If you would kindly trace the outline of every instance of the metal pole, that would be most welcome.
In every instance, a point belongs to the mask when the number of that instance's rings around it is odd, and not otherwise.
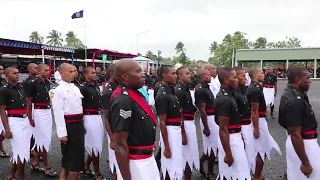
[[[138,43],[139,39],[139,35],[146,33],[148,33],[148,31],[143,31],[145,32],[141,32],[137,34],[137,56],[139,52],[138,46],[140,45]]]
[[[87,47],[86,34],[86,28],[85,21],[85,17],[83,14],[84,24],[84,36],[85,40],[84,38],[85,42],[85,56],[84,61],[85,59],[85,64],[87,67],[87,60],[86,62],[87,56]]]
[[[316,75],[317,71],[317,59],[314,59],[314,78],[317,78],[317,73]]]
[[[286,60],[286,70],[288,70],[289,64],[289,60]]]
[[[45,63],[44,54],[44,49],[42,47],[42,63]]]
[[[235,50],[233,48],[232,61],[232,69],[234,66],[234,62]]]
[[[263,68],[263,60],[260,60],[260,64],[262,70]]]

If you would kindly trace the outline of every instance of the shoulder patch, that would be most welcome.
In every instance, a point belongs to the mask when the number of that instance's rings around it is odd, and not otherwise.
[[[122,94],[127,95],[128,95],[128,93],[125,89]]]
[[[50,91],[49,94],[50,99],[52,99],[53,98],[55,93],[52,91]]]

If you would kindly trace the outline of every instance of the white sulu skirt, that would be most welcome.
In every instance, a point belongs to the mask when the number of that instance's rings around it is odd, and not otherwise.
[[[160,180],[160,175],[157,166],[154,156],[151,156],[150,158],[138,160],[131,160],[129,161],[129,165],[131,176],[131,180]],[[123,180],[120,170],[117,169],[117,179],[119,180]]]
[[[12,148],[12,154],[13,154],[11,159],[13,163],[17,163],[19,158],[22,162],[26,161],[27,163],[30,159],[30,141],[32,134],[32,129],[28,117],[24,118],[12,117],[8,117],[9,125],[11,133],[12,131],[12,136],[13,136],[10,140]]]
[[[185,120],[184,123],[184,127],[186,132],[187,140],[187,144],[182,146],[182,152],[185,164],[189,163],[188,164],[191,170],[193,169],[195,170],[199,170],[200,165],[199,164],[199,159],[198,142],[197,137],[195,124],[194,120],[190,121],[191,120]]]
[[[52,116],[51,109],[34,109],[33,112],[33,119],[35,123],[35,127],[33,128],[33,132],[35,139],[35,147],[37,151],[43,151],[44,148],[47,151],[45,152],[49,152],[51,146],[52,134]]]
[[[253,127],[252,123],[248,125],[242,125],[241,128],[241,132],[244,140],[245,150],[249,166],[250,169],[253,173],[254,171],[253,167],[254,169],[256,162],[256,157],[254,151],[254,140],[253,131]]]
[[[319,165],[320,159],[320,148],[318,142],[317,144],[317,139],[315,139],[303,140],[306,154],[308,158],[313,169],[313,170],[309,178],[308,178],[300,171],[301,161],[298,156],[295,150],[294,149],[290,136],[289,135],[286,141],[286,150],[287,170],[287,174],[288,180],[319,180],[320,178],[320,163]]]
[[[154,94],[154,90],[153,89],[149,89],[148,91],[149,97],[148,95],[149,99],[149,104],[150,106],[154,106],[155,104]]]
[[[104,132],[104,127],[101,115],[84,115],[83,118],[84,122],[84,126],[86,130],[85,139],[85,148],[88,154],[91,156],[94,155],[91,153],[94,153],[95,156],[103,154],[102,153],[103,142]]]
[[[0,136],[4,131],[4,127],[0,116]]]
[[[115,152],[110,146],[110,138],[108,134],[107,136],[108,140],[108,144],[107,142],[109,157],[108,155],[109,159],[109,166],[112,173],[114,173],[114,171],[115,169],[117,173],[118,168],[119,170],[115,154]]]
[[[211,151],[212,150],[215,156],[217,155],[218,147],[219,128],[219,127],[215,122],[215,116],[213,115],[207,117],[209,129],[210,129],[210,135],[207,137],[203,132],[204,127],[201,118],[200,118],[201,136],[202,134],[203,144],[203,148],[204,154],[209,155],[210,155]]]
[[[266,155],[269,160],[270,160],[270,156],[271,150],[274,148],[281,156],[281,151],[279,146],[277,143],[270,134],[268,129],[268,125],[266,119],[264,118],[259,118],[259,128],[260,136],[258,139],[254,139],[254,147],[255,155],[256,157],[259,153],[263,160],[264,160]]]
[[[229,134],[230,147],[234,160],[233,164],[229,167],[224,161],[225,155],[226,155],[221,142],[220,137],[218,142],[219,152],[218,156],[219,162],[219,172],[220,180],[224,180],[223,177],[224,177],[228,180],[249,180],[251,179],[250,170],[249,168],[243,141],[241,133],[236,133],[232,134]]]
[[[179,126],[165,126],[167,127],[168,139],[171,152],[171,157],[167,158],[163,155],[164,151],[164,146],[162,137],[162,135],[160,139],[162,148],[161,149],[161,167],[163,176],[165,176],[167,172],[171,180],[182,180],[184,173],[185,164],[183,163],[185,162],[182,153],[182,144],[181,127]]]
[[[271,105],[269,104],[273,105],[274,103],[274,99],[275,99],[274,95],[275,91],[275,88],[268,88],[264,87],[263,90],[264,95],[265,99],[266,105]]]

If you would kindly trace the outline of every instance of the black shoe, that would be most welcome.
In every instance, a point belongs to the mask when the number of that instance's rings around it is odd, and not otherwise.
[[[272,119],[275,119],[275,117],[273,113],[270,114],[270,115]]]

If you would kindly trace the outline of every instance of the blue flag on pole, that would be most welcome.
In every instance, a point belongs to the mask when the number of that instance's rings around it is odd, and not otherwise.
[[[83,10],[80,10],[82,11],[76,12],[70,17],[73,19],[79,18],[83,18]]]
[[[72,64],[74,64],[74,53],[72,53],[71,56],[72,60]]]

